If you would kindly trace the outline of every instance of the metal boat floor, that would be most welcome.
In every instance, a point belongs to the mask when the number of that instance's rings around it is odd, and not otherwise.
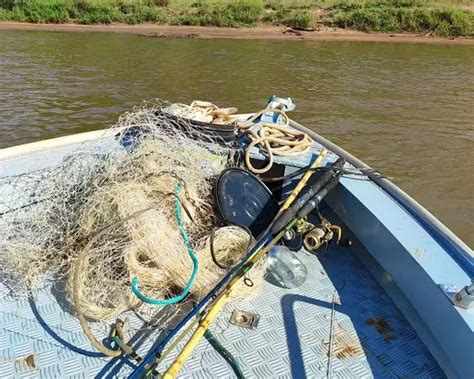
[[[284,289],[265,282],[262,292],[252,299],[228,304],[213,325],[212,330],[219,340],[236,358],[247,378],[321,378],[330,375],[335,378],[423,378],[444,377],[443,373],[415,332],[379,285],[355,255],[353,249],[334,246],[318,257],[303,251],[296,254],[308,269],[307,281],[298,289]],[[13,298],[0,284],[0,374],[2,378],[24,378],[29,377],[52,378],[60,377],[69,378],[113,376],[124,377],[132,371],[132,365],[125,359],[108,359],[94,352],[77,321],[51,293],[51,289],[45,290],[33,300]],[[230,367],[204,338],[186,363],[179,376],[185,378],[229,378],[235,376]],[[261,318],[256,330],[247,329],[229,324],[230,313],[236,309],[258,314]],[[136,339],[138,352],[144,356],[163,331],[155,330],[150,334]],[[331,321],[333,321],[332,364],[328,368],[328,361]],[[160,366],[161,371],[169,365],[176,354],[171,354]],[[331,317],[334,293],[336,300],[334,318]],[[177,346],[183,347],[184,341]]]

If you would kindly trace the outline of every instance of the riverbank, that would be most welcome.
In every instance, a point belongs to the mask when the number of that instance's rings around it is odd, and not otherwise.
[[[411,33],[423,35],[427,34],[440,37],[474,36],[474,7],[469,0],[299,0],[286,1],[264,0],[85,0],[0,0],[0,21],[57,24],[75,23],[83,25],[119,23],[133,25],[146,23],[173,26],[223,27],[228,28],[287,27],[301,31],[321,31],[324,35],[330,29],[354,30],[375,33]]]
[[[0,30],[50,31],[55,32],[91,32],[131,34],[154,37],[169,38],[229,39],[256,40],[281,40],[304,41],[329,41],[378,42],[410,43],[474,45],[474,38],[457,37],[451,38],[438,37],[431,35],[418,35],[411,33],[367,33],[353,30],[335,29],[328,29],[316,31],[304,31],[281,27],[226,28],[191,26],[173,26],[150,24],[131,25],[123,24],[97,25],[83,25],[71,23],[63,24],[42,24],[7,22],[0,22]]]

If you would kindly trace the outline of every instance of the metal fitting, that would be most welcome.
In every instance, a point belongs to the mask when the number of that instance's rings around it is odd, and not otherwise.
[[[474,283],[473,281],[470,285],[466,286],[458,292],[452,297],[452,302],[457,306],[461,308],[467,309],[471,308],[474,304]]]
[[[251,313],[246,311],[234,310],[231,315],[230,322],[232,324],[241,327],[251,329],[255,329],[257,328],[260,317],[258,314]]]
[[[314,252],[325,242],[328,232],[332,234],[326,227],[321,225],[314,228],[304,236],[304,245],[307,250],[311,252]],[[326,239],[330,241],[330,238]]]

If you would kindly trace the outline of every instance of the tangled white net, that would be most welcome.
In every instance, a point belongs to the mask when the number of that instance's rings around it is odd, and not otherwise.
[[[190,292],[190,297],[197,301],[210,291],[226,271],[216,266],[211,255],[209,236],[214,229],[214,257],[227,266],[237,263],[251,243],[247,231],[234,226],[223,226],[216,215],[213,194],[213,180],[225,167],[234,165],[231,148],[224,143],[216,143],[202,135],[200,139],[192,138],[193,126],[183,120],[179,121],[161,111],[166,104],[157,102],[147,104],[123,115],[115,126],[117,140],[128,146],[126,150],[117,142],[100,151],[85,145],[54,168],[14,177],[0,178],[2,197],[0,204],[1,225],[3,229],[0,239],[0,278],[17,296],[30,296],[43,287],[52,283],[65,282],[64,290],[66,297],[74,306],[76,312],[91,320],[112,321],[125,311],[138,310],[141,316],[156,319],[157,309],[141,302],[131,291],[131,280],[138,277],[140,290],[146,296],[157,299],[167,299],[182,293],[194,267],[181,233],[177,213],[182,210],[182,224],[199,261],[199,270]],[[260,264],[251,271],[254,284],[251,291],[244,285],[233,292],[245,297],[258,289],[263,278],[264,264]]]

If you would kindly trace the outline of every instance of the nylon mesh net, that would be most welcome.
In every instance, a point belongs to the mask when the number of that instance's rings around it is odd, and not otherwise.
[[[131,291],[131,280],[138,277],[140,290],[146,296],[158,299],[168,299],[181,293],[189,279],[194,266],[181,234],[175,207],[180,207],[184,227],[199,261],[199,270],[190,292],[190,299],[197,301],[210,291],[226,271],[216,266],[211,257],[209,235],[215,230],[214,246],[217,259],[229,265],[237,263],[248,247],[250,242],[248,233],[241,228],[223,225],[217,216],[212,192],[214,180],[224,168],[235,165],[232,146],[201,135],[197,139],[191,123],[171,116],[162,111],[168,104],[159,101],[145,104],[123,115],[107,135],[114,135],[103,142],[82,144],[51,168],[30,171],[24,175],[0,177],[0,278],[16,296],[34,296],[36,292],[51,285],[65,298],[74,313],[80,310],[88,320],[112,321],[125,312],[136,312],[149,326],[167,323],[173,318],[169,315],[185,313],[185,304],[156,308],[140,301]],[[264,263],[252,270],[253,289],[242,284],[234,293],[245,297],[256,291],[263,279]],[[102,323],[95,326],[106,333]]]

